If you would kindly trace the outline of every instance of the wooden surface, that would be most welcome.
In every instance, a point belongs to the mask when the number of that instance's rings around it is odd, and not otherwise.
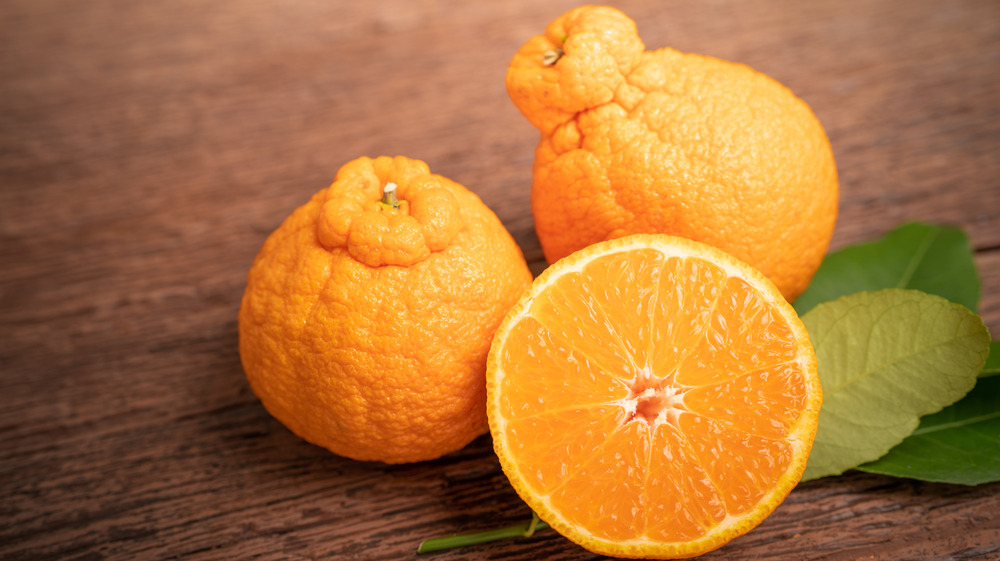
[[[0,559],[411,559],[421,538],[517,523],[530,517],[498,467],[488,436],[439,461],[392,467],[344,460],[296,438],[265,412],[244,379],[237,352],[237,310],[249,266],[265,237],[288,213],[329,182],[340,165],[360,155],[409,155],[474,190],[498,214],[520,244],[536,275],[544,266],[528,206],[530,170],[537,133],[510,104],[502,84],[507,62],[521,43],[574,4],[570,2],[300,1],[127,1],[9,0],[0,4],[0,438]],[[996,1],[829,0],[812,2],[636,1],[616,3],[635,20],[648,47],[666,46],[744,62],[782,81],[811,104],[830,135],[842,180],[840,216],[833,247],[877,237],[903,221],[923,220],[960,226],[971,236],[984,286],[980,312],[994,334],[1000,333],[1000,8]],[[748,560],[1000,560],[1000,484],[966,488],[854,473],[800,485],[764,524],[705,559]],[[427,559],[591,559],[595,557],[549,530],[533,538],[449,552]]]

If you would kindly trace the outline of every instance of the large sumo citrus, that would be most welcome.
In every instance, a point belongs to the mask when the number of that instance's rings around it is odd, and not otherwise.
[[[531,202],[537,234],[550,263],[590,244],[634,233],[667,233],[716,245],[765,273],[791,302],[805,289],[826,253],[837,215],[838,181],[832,150],[824,130],[810,108],[783,85],[744,65],[666,48],[646,52],[633,21],[614,8],[585,5],[567,12],[522,46],[510,62],[505,85],[514,104],[542,134],[535,153]]]

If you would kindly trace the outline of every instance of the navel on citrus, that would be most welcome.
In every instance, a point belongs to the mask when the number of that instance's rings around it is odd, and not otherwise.
[[[774,285],[759,272],[714,247],[667,235],[635,235],[595,244],[553,264],[539,276],[499,326],[490,352],[487,373],[487,409],[496,452],[514,489],[541,518],[566,537],[596,553],[626,557],[685,558],[713,550],[756,526],[775,509],[801,478],[815,434],[822,395],[814,352],[801,321]]]
[[[240,355],[251,387],[270,413],[302,438],[350,458],[397,463],[431,459],[460,448],[486,431],[484,366],[493,334],[506,312],[532,280],[520,250],[496,216],[473,193],[449,179],[431,173],[425,163],[401,157],[359,158],[341,167],[332,185],[318,192],[269,236],[251,268],[239,315]]]
[[[634,233],[668,233],[718,246],[765,273],[791,302],[805,289],[827,250],[837,216],[838,182],[834,158],[825,132],[808,106],[778,82],[743,65],[695,54],[684,54],[668,48],[647,52],[631,20],[615,8],[587,5],[567,12],[522,46],[511,61],[506,78],[507,91],[517,107],[542,134],[535,155],[531,201],[537,233],[549,263],[590,244]]]

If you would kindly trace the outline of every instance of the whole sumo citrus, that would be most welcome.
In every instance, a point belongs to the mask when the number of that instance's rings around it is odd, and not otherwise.
[[[583,5],[550,22],[544,33],[528,40],[511,60],[505,82],[513,102],[542,135],[535,154],[531,200],[537,234],[550,264],[590,244],[635,233],[664,233],[696,240],[721,248],[765,273],[790,302],[803,292],[826,253],[837,215],[839,179],[827,134],[807,104],[780,83],[744,65],[666,48],[646,52],[633,21],[615,8]]]
[[[533,279],[520,250],[495,214],[474,193],[447,178],[431,173],[425,163],[403,157],[353,160],[340,169],[334,182],[297,209],[268,237],[252,265],[239,314],[239,354],[252,389],[269,412],[298,436],[340,455],[360,460],[400,463],[432,459],[460,448],[488,430],[485,409],[485,370],[491,339],[502,318]]]

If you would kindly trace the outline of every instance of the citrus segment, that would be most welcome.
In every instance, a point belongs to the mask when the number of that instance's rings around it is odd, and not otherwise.
[[[678,383],[694,385],[716,382],[732,376],[745,374],[750,370],[794,360],[797,351],[796,342],[786,321],[772,315],[769,304],[765,303],[757,291],[740,279],[729,279],[721,290],[722,294],[716,303],[710,319],[697,343],[692,346],[690,354],[684,359],[684,367],[679,369]]]
[[[505,378],[502,382],[504,388],[503,411],[505,419],[514,419],[613,401],[624,397],[628,391],[624,383],[602,375],[599,367],[590,357],[573,348],[562,338],[541,326],[535,318],[527,318],[511,330],[509,349],[553,349],[549,352],[518,354],[512,357],[509,353],[500,360],[512,367],[516,366],[521,371],[521,376]]]
[[[717,419],[739,418],[744,429],[752,434],[775,439],[786,437],[807,400],[803,371],[794,364],[784,364],[734,378],[727,381],[693,388],[685,393],[684,403],[688,410],[705,417]]]
[[[651,307],[656,296],[656,281],[659,276],[663,255],[655,251],[649,251],[639,259],[625,260],[610,257],[596,259],[586,266],[586,278],[596,299],[593,305],[601,307],[607,319],[609,326],[629,326],[625,329],[615,329],[615,337],[634,359],[635,364],[641,368],[648,362],[649,347],[644,343],[649,340],[652,324],[649,316],[645,311]],[[616,298],[620,305],[608,307],[602,304],[612,298]]]
[[[677,426],[665,424],[656,428],[650,459],[646,491],[648,496],[660,498],[648,504],[647,513],[648,520],[646,534],[651,540],[668,543],[675,542],[681,543],[698,539],[710,528],[717,526],[726,516],[725,504],[717,489],[710,480],[703,466],[688,447],[683,435]]]
[[[706,471],[709,478],[723,497],[729,516],[738,516],[746,513],[756,506],[787,470],[791,461],[790,445],[783,440],[766,439],[740,430],[731,419],[727,423],[696,415],[682,415],[680,428],[699,461]]]
[[[622,425],[624,414],[619,408],[608,405],[589,408],[573,409],[510,421],[504,428],[509,437],[508,444],[524,461],[522,466],[524,475],[534,487],[544,492],[550,492],[563,483],[569,475],[578,471],[593,451],[598,448]],[[542,440],[535,438],[540,433],[549,434],[549,438]]]
[[[580,526],[591,526],[595,538],[611,541],[628,540],[642,533],[646,521],[644,513],[646,498],[644,492],[650,446],[648,430],[636,422],[622,425],[606,439],[602,445],[588,452],[589,456],[578,469],[569,473],[563,483],[549,495],[551,504],[559,508],[567,523]],[[602,524],[594,526],[589,523],[593,520],[603,520]]]
[[[557,262],[539,276],[497,330],[487,368],[487,409],[497,455],[514,488],[542,519],[574,541],[598,553],[632,557],[686,558],[714,549],[755,526],[778,505],[800,478],[815,432],[821,397],[814,353],[802,324],[776,287],[759,272],[716,248],[666,235],[637,235],[596,244]]]
[[[639,366],[633,356],[629,354],[616,325],[601,304],[602,295],[595,288],[596,284],[575,281],[571,276],[557,280],[553,287],[537,298],[533,304],[532,315],[542,326],[557,326],[557,331],[579,348],[584,349],[587,355],[611,374],[625,380],[637,376]]]

